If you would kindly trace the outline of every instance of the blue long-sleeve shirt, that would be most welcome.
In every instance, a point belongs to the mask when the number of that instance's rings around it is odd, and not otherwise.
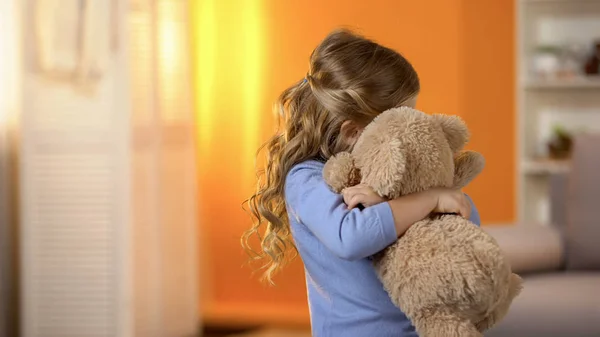
[[[385,248],[397,239],[394,221],[389,203],[382,203],[362,210],[356,209],[348,210],[341,196],[331,191],[324,181],[322,175],[324,164],[317,161],[307,161],[292,168],[286,179],[285,196],[293,237],[304,264],[313,337],[417,337],[416,332],[408,319],[391,301],[378,278],[369,257]],[[480,221],[478,212],[473,204],[471,220],[479,226]]]

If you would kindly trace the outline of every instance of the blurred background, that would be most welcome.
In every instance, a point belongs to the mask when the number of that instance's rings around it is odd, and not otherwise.
[[[495,236],[506,251],[516,271],[525,276],[526,289],[505,321],[489,336],[600,336],[600,223],[593,219],[600,195],[600,140],[596,135],[600,128],[600,0],[373,0],[369,1],[181,0],[0,0],[0,337],[174,336],[308,336],[309,321],[303,267],[299,258],[275,279],[275,288],[261,284],[240,245],[240,235],[252,222],[241,203],[254,191],[256,149],[274,130],[273,102],[282,90],[306,75],[309,53],[332,28],[349,27],[407,56],[421,77],[422,91],[417,107],[423,111],[460,115],[473,132],[469,147],[486,156],[486,170],[465,190],[476,202],[485,229]]]

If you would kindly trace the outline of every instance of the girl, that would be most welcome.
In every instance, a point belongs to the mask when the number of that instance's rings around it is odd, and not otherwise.
[[[323,181],[322,170],[326,160],[337,153],[351,149],[365,126],[381,112],[396,106],[415,106],[420,87],[418,76],[410,63],[397,52],[348,31],[340,30],[329,34],[311,54],[309,71],[305,78],[283,92],[279,99],[280,117],[284,127],[266,145],[268,159],[256,193],[249,200],[249,206],[256,220],[255,224],[243,237],[244,248],[249,249],[248,240],[253,235],[260,237],[262,251],[257,255],[268,260],[265,276],[269,280],[288,261],[293,248],[299,252],[305,267],[313,337],[405,337],[417,336],[408,319],[391,301],[377,277],[368,258],[390,245],[413,224],[433,213],[458,213],[478,224],[478,215],[470,200],[462,192],[448,189],[437,189],[405,196],[392,200],[384,200],[366,186],[349,187],[340,195],[333,193]]]

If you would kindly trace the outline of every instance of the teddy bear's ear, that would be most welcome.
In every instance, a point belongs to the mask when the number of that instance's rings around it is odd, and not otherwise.
[[[355,164],[351,154],[347,152],[342,152],[330,158],[326,163],[323,170],[323,176],[325,181],[335,193],[339,193],[344,189],[348,187],[354,186],[360,183],[360,173]]]
[[[455,162],[454,188],[461,189],[468,185],[471,181],[483,171],[485,164],[485,160],[483,156],[479,153],[472,151],[464,151],[455,156],[454,164]]]
[[[454,153],[461,151],[468,141],[470,136],[469,131],[465,123],[460,117],[440,114],[431,115],[441,127],[451,148]]]

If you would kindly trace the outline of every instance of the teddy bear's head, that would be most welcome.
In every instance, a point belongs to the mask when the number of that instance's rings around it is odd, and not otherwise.
[[[437,187],[463,187],[483,170],[484,162],[483,157],[477,153],[469,151],[462,151],[470,135],[465,124],[459,117],[444,115],[430,115],[408,107],[401,107],[388,110],[379,115],[365,128],[351,152],[340,153],[329,160],[324,168],[324,179],[337,193],[346,187],[361,183],[371,187],[382,196],[392,198]]]

